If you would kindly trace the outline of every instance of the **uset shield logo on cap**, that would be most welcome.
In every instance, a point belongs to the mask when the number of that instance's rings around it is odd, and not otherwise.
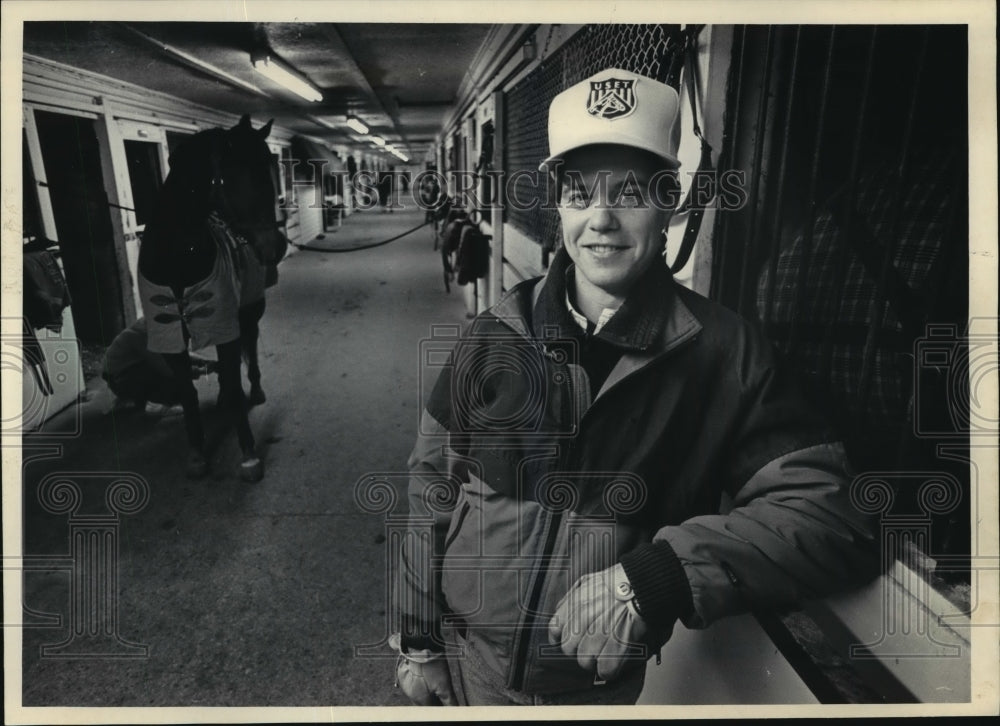
[[[587,112],[593,116],[610,120],[621,118],[629,115],[636,109],[635,79],[624,79],[608,78],[598,81],[591,81],[587,108]]]

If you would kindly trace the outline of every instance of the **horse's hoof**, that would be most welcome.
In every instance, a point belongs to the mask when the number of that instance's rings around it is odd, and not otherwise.
[[[242,462],[240,469],[240,476],[243,481],[251,483],[260,481],[263,476],[263,464],[261,460],[255,457]]]
[[[261,405],[266,402],[266,397],[262,389],[258,386],[252,386],[249,396],[249,402],[251,406]]]
[[[208,472],[208,463],[206,459],[199,455],[192,455],[188,461],[186,473],[188,478],[196,479],[204,477]]]

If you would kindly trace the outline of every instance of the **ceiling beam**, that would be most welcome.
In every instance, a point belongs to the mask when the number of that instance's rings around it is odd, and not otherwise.
[[[270,95],[255,85],[242,80],[225,71],[194,56],[171,46],[123,22],[122,27],[145,42],[154,46],[163,53],[179,61],[184,65],[200,72],[216,80],[222,81],[240,90],[271,98]]]
[[[447,108],[453,105],[453,101],[399,101],[397,98],[396,102],[396,106],[401,109],[408,108],[418,109],[419,108],[433,109],[438,108]]]
[[[338,55],[348,66],[360,89],[369,97],[371,101],[392,123],[395,133],[399,136],[411,159],[416,156],[411,147],[411,142],[405,133],[398,117],[397,108],[389,108],[386,102],[374,89],[355,59],[354,55],[337,28],[335,24],[323,23],[320,27]]]

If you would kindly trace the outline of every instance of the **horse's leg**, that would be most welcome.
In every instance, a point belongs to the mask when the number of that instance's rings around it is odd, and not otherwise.
[[[208,472],[208,465],[204,450],[204,436],[197,392],[192,382],[191,361],[187,351],[163,355],[178,383],[183,411],[186,431],[190,448],[187,475],[193,478],[200,478]]]
[[[241,354],[239,339],[216,346],[219,366],[220,401],[223,407],[227,408],[234,422],[243,459],[240,471],[241,478],[246,481],[259,481],[263,474],[263,465],[256,455],[253,436],[249,424],[247,407],[242,388],[240,372]]]
[[[259,405],[267,400],[261,386],[261,374],[259,366],[258,355],[259,321],[263,316],[266,304],[265,297],[260,300],[240,308],[239,313],[240,340],[244,358],[247,364],[250,387],[249,401],[251,405]]]

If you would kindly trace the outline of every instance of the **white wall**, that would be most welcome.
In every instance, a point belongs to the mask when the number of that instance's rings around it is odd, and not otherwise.
[[[31,431],[38,428],[53,415],[76,403],[86,387],[81,364],[80,349],[76,336],[71,310],[68,306],[62,313],[63,329],[58,333],[45,329],[35,331],[45,357],[46,366],[53,393],[47,396],[43,394],[30,370],[26,367],[22,367],[22,396],[20,408],[20,421],[4,421],[4,430],[12,430],[19,427],[21,431]],[[8,355],[14,355],[13,351],[4,350],[4,359],[8,361]],[[4,349],[13,341],[4,338]],[[23,359],[23,352],[19,352],[14,360]]]

